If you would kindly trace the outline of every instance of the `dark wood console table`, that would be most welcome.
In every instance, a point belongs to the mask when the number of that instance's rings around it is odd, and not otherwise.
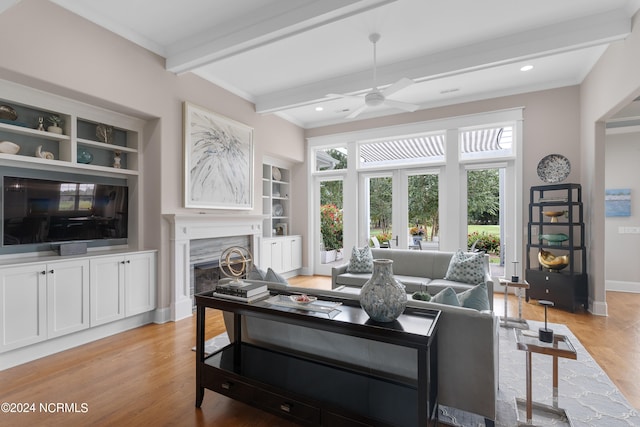
[[[371,425],[380,426],[429,426],[437,424],[437,343],[436,334],[440,310],[408,309],[395,322],[382,324],[371,321],[356,301],[340,300],[343,304],[329,314],[305,311],[295,308],[277,306],[265,301],[250,304],[214,297],[211,292],[196,295],[197,318],[196,369],[196,407],[200,407],[203,401],[205,388],[304,425],[343,426]],[[258,346],[241,341],[243,316],[248,316],[413,348],[417,353],[417,378],[409,380],[357,367],[348,367],[335,361],[299,355]],[[204,352],[205,312],[207,308],[231,312],[234,316],[234,342],[208,357]],[[331,299],[319,296],[323,300]]]

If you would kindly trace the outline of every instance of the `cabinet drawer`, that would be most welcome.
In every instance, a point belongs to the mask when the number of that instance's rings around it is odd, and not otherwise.
[[[550,272],[539,270],[527,270],[527,280],[530,284],[530,288],[527,292],[527,297],[539,300],[541,299],[552,301],[557,307],[571,310],[575,310],[576,305],[582,304],[586,306],[587,302],[586,277],[584,274],[574,275],[569,275],[556,272]]]
[[[204,373],[204,383],[206,387],[213,391],[234,399],[248,403],[252,401],[254,397],[254,391],[253,387],[232,377],[221,374],[214,373],[209,371]]]
[[[270,392],[263,390],[256,389],[254,397],[256,404],[268,411],[289,418],[289,417],[302,423],[320,425],[320,409],[311,405]]]

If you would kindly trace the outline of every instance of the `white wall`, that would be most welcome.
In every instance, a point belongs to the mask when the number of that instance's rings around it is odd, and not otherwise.
[[[614,290],[640,292],[640,265],[637,261],[637,255],[640,244],[640,234],[620,234],[619,228],[640,227],[640,168],[640,132],[607,135],[606,140],[605,173],[605,189],[617,189],[626,188],[631,190],[631,216],[625,217],[605,217],[605,281],[607,290]]]
[[[183,208],[183,179],[182,102],[187,101],[197,104],[254,128],[255,156],[255,210],[246,214],[262,214],[260,171],[263,155],[281,156],[290,162],[304,162],[303,130],[273,115],[262,116],[255,113],[254,105],[190,73],[178,76],[165,71],[163,59],[47,1],[35,0],[23,0],[0,15],[0,27],[3,35],[0,39],[0,79],[9,80],[49,92],[140,117],[148,120],[144,144],[144,204],[142,212],[144,220],[144,234],[141,241],[144,248],[159,249],[159,278],[158,307],[165,308],[169,306],[170,274],[169,225],[161,216],[165,214],[195,212]],[[209,213],[225,213],[210,210]]]

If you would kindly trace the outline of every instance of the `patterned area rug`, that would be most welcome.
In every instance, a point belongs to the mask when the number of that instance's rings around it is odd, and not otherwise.
[[[576,427],[593,426],[611,427],[620,426],[640,426],[640,416],[569,329],[566,325],[550,324],[555,333],[567,335],[577,352],[577,360],[560,358],[558,366],[559,388],[558,406],[565,410],[572,424],[565,418],[534,411],[532,424],[542,426],[572,426]],[[498,410],[496,426],[511,427],[518,425],[518,419],[527,420],[522,406],[518,414],[515,401],[516,397],[524,399],[526,395],[526,352],[517,349],[513,329],[500,327],[500,340]],[[547,405],[552,405],[552,357],[533,353],[532,362],[532,392],[533,400]],[[482,418],[448,408],[442,406],[440,414],[440,421],[454,426],[483,426],[484,422]],[[530,329],[536,331],[545,324],[529,320]]]
[[[555,333],[566,335],[577,350],[577,360],[560,358],[558,371],[559,379],[559,391],[558,406],[566,411],[572,424],[565,418],[536,411],[533,415],[533,424],[541,426],[571,426],[577,427],[594,426],[602,427],[633,426],[640,426],[640,416],[569,329],[566,325],[550,324]],[[513,329],[500,327],[500,340],[498,410],[496,426],[503,427],[518,426],[517,418],[526,420],[523,407],[518,415],[515,397],[525,399],[525,352],[517,349]],[[533,353],[532,362],[533,400],[548,405],[552,405],[552,357]],[[484,418],[442,406],[440,406],[439,423],[459,427],[469,427],[484,426]],[[205,353],[210,354],[229,343],[228,336],[224,333],[205,342]],[[530,329],[536,331],[544,323],[529,321]]]

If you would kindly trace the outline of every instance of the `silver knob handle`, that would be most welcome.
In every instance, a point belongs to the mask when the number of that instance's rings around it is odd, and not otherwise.
[[[291,408],[289,404],[285,403],[284,403],[280,405],[280,409],[284,412],[289,413],[291,412]]]

